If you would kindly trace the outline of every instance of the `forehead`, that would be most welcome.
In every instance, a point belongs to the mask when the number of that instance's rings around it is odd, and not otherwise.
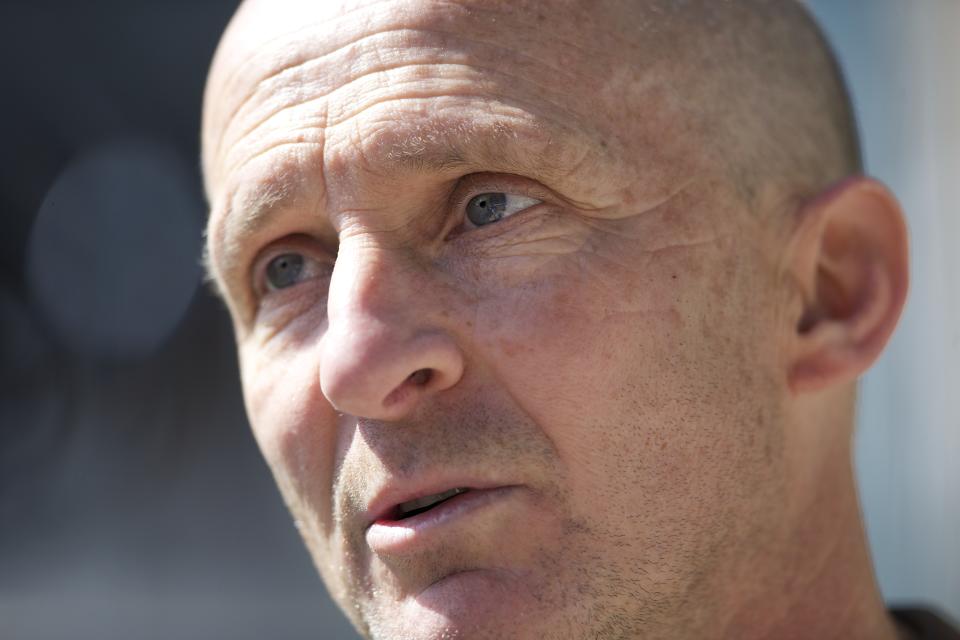
[[[285,2],[246,2],[233,20],[214,61],[205,101],[204,136],[204,166],[208,182],[218,182],[230,168],[226,155],[242,137],[257,128],[281,122],[273,116],[297,115],[296,123],[286,123],[288,128],[305,128],[311,124],[336,125],[393,96],[415,101],[416,94],[481,95],[523,107],[535,102],[540,111],[552,111],[551,117],[581,131],[604,125],[596,110],[618,104],[611,95],[670,57],[652,43],[659,33],[634,16],[613,17],[618,3],[601,3],[589,9],[574,2],[529,3],[519,2],[439,2],[424,0],[398,0],[375,2]],[[644,55],[634,55],[640,30],[647,45]],[[305,107],[294,113],[287,108],[294,104]],[[632,28],[624,30],[623,21],[632,22]]]

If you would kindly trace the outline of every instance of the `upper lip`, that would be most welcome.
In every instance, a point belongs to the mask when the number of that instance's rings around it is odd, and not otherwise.
[[[441,493],[453,489],[461,488],[471,490],[480,490],[491,489],[507,486],[503,483],[494,482],[473,477],[448,476],[440,478],[427,479],[417,482],[404,482],[396,480],[383,483],[373,492],[372,497],[367,503],[367,507],[364,513],[364,529],[368,528],[376,521],[388,517],[400,504],[423,497]]]

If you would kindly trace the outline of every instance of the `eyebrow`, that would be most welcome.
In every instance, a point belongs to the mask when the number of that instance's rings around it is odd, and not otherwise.
[[[563,175],[571,173],[582,159],[582,154],[569,153],[579,145],[582,150],[587,140],[583,135],[557,135],[541,123],[519,127],[505,126],[501,121],[479,125],[471,124],[458,136],[421,134],[398,136],[396,141],[382,157],[369,159],[376,173],[399,179],[405,176],[426,175],[454,178],[459,174],[479,172],[508,173],[526,176],[550,186],[559,182]],[[205,260],[210,281],[215,282],[218,265],[228,287],[238,268],[243,244],[246,239],[259,233],[274,219],[278,211],[288,207],[308,190],[313,171],[322,176],[323,167],[311,168],[299,162],[289,173],[290,177],[278,179],[276,174],[252,186],[234,187],[227,192],[223,209],[208,233],[208,246],[214,238],[218,241],[217,266]],[[243,200],[242,205],[236,201],[240,196]]]
[[[309,173],[301,167],[294,172],[294,176],[284,180],[266,180],[252,186],[245,185],[242,190],[235,189],[228,192],[217,222],[207,236],[217,235],[220,241],[219,261],[225,275],[236,270],[243,241],[258,234],[273,221],[279,211],[291,206],[308,189]],[[396,174],[408,174],[448,173],[466,165],[460,155],[452,153],[445,156],[406,155],[393,158],[390,162]],[[213,266],[210,262],[208,249],[205,260],[209,279],[215,282]],[[318,168],[318,174],[323,170]],[[237,202],[242,197],[242,203]]]

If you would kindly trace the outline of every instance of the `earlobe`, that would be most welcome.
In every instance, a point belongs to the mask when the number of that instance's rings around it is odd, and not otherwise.
[[[882,351],[895,327],[905,302],[908,286],[907,230],[902,213],[893,195],[877,181],[859,177],[840,183],[802,207],[787,257],[794,280],[799,283],[803,298],[802,311],[791,328],[793,345],[790,350],[788,375],[790,388],[795,392],[810,392],[853,381],[869,368]]]

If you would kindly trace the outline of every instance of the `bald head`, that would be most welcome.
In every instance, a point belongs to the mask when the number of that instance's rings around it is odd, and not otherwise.
[[[378,78],[366,74],[351,81],[371,86],[396,80],[405,61],[398,48],[408,36],[411,52],[432,47],[446,49],[445,63],[457,64],[474,55],[542,75],[571,70],[566,99],[601,103],[621,119],[658,119],[655,101],[669,102],[673,113],[670,133],[699,147],[706,160],[721,168],[751,205],[762,191],[777,201],[810,196],[831,183],[861,170],[856,127],[843,80],[826,41],[805,9],[796,0],[716,0],[588,3],[570,2],[477,2],[439,3],[422,0],[398,0],[394,2],[324,2],[247,0],[229,27],[213,64],[205,102],[203,137],[204,172],[210,197],[221,177],[215,164],[231,137],[242,133],[244,111],[266,118],[292,97],[288,86],[280,96],[269,92],[288,76],[300,77],[303,92],[328,90],[364,56],[382,56],[385,62]],[[626,132],[604,131],[607,145]],[[504,98],[489,87],[491,100]],[[360,22],[370,31],[361,36]]]

